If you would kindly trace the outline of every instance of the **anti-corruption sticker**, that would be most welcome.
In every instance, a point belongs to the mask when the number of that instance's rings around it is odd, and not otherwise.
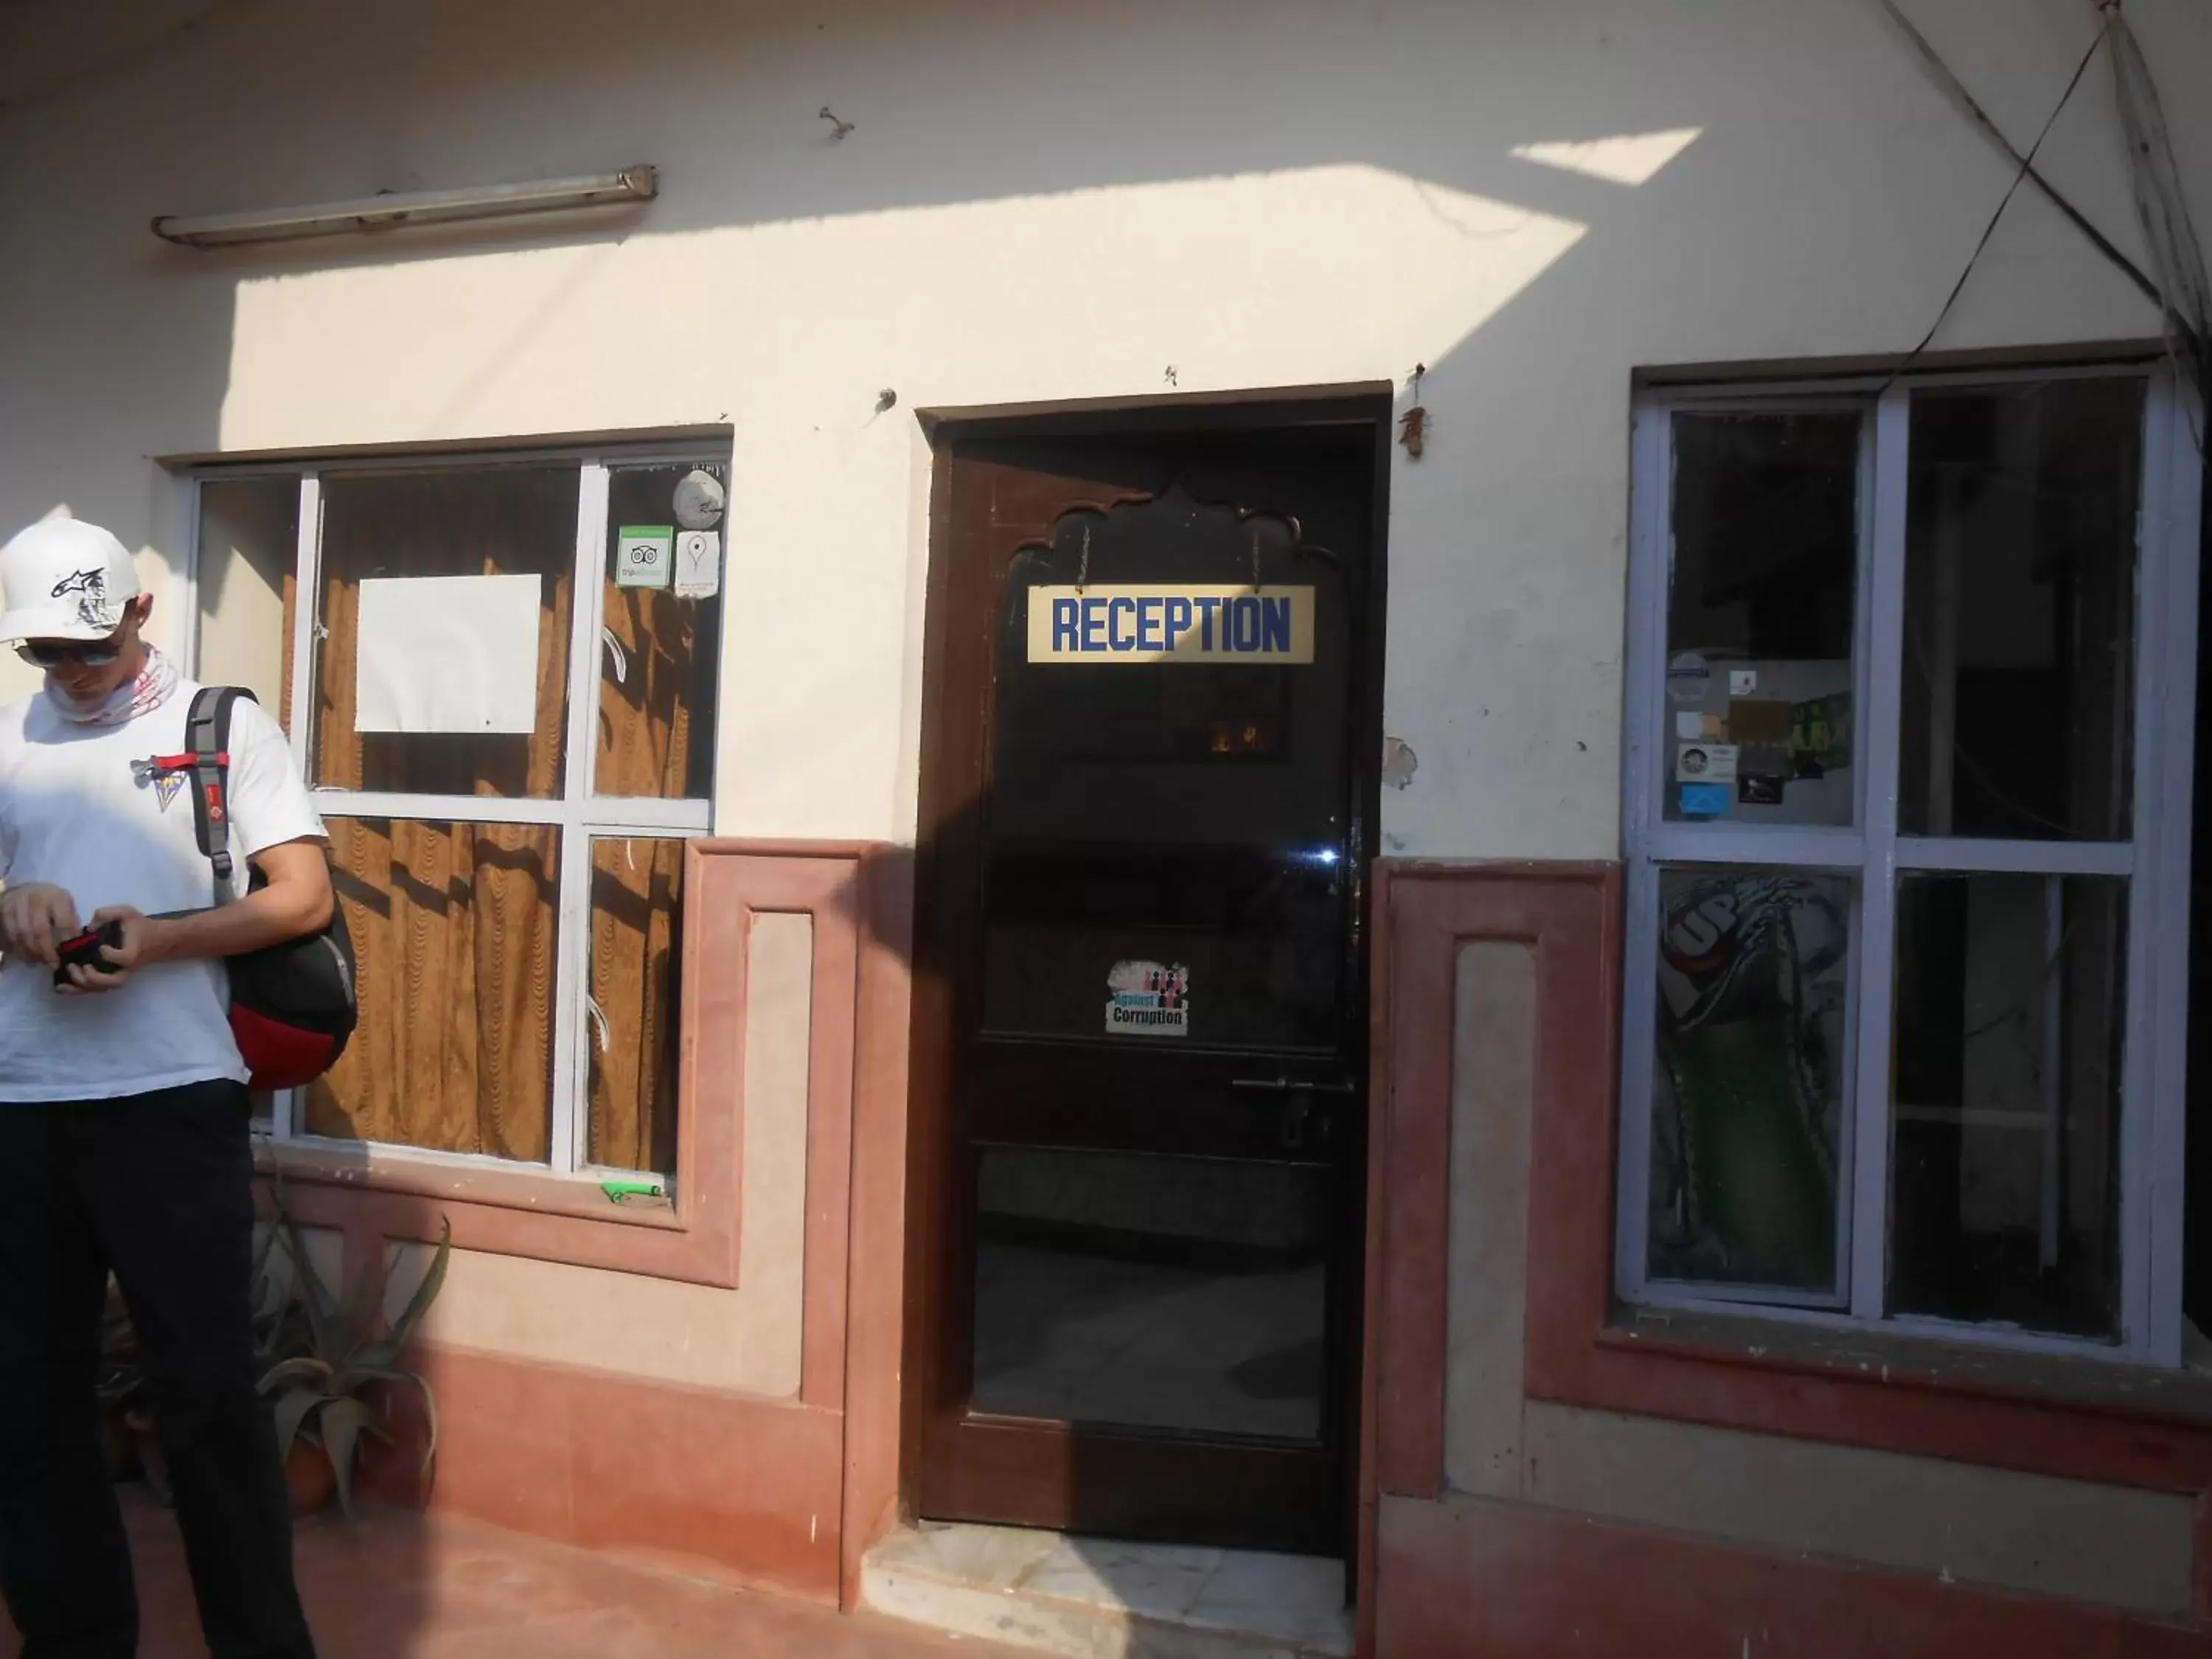
[[[1105,1012],[1105,1030],[1110,1035],[1182,1037],[1188,1034],[1189,1014],[1188,966],[1146,961],[1123,961],[1115,963],[1109,975],[1109,998]]]

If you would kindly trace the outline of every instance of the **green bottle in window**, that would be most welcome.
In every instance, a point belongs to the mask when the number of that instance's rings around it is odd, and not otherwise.
[[[1741,873],[1705,877],[1679,872],[1663,877],[1650,1269],[1652,1277],[1824,1291],[1834,1284],[1837,1125],[1847,924],[1831,884],[1817,878]]]

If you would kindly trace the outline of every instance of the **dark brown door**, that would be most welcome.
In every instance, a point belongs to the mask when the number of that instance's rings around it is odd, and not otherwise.
[[[1356,1369],[1365,1068],[1363,902],[1376,735],[1371,670],[1378,428],[1339,416],[1268,428],[950,441],[940,452],[928,679],[915,1098],[921,1168],[921,1514],[1174,1540],[1333,1553],[1343,1545]]]

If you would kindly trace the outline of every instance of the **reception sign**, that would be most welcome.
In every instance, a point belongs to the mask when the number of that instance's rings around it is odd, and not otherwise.
[[[1154,664],[1179,663],[1309,665],[1314,661],[1314,593],[1311,586],[1252,586],[1248,585],[1104,584],[1085,586],[1039,586],[1029,590],[1028,660],[1032,663]]]

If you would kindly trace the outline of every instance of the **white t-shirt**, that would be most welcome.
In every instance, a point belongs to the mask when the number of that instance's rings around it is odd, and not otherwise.
[[[185,751],[186,714],[198,685],[185,679],[157,710],[121,726],[87,726],[64,720],[43,695],[0,708],[0,883],[50,883],[69,891],[85,925],[99,908],[126,903],[148,915],[206,908],[215,902],[213,868],[198,848],[191,790],[184,775],[141,781],[131,763]],[[208,1080],[248,1079],[228,1024],[228,976],[220,961],[179,961],[149,966],[113,992],[65,997],[53,988],[52,969],[33,961],[0,957],[0,1103],[113,1098]],[[271,846],[325,834],[279,727],[258,705],[241,698],[233,705],[228,740],[228,796],[236,891],[245,890],[247,858]]]

